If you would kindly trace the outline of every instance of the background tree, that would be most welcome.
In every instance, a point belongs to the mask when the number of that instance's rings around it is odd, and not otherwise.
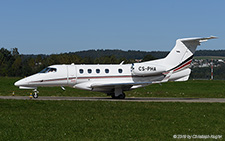
[[[145,61],[149,61],[157,59],[153,56],[149,54],[145,56],[144,57],[142,61],[144,62]]]

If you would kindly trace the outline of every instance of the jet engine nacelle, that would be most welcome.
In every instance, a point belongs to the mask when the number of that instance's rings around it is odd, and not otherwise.
[[[132,68],[132,74],[134,75],[143,76],[152,75],[156,75],[161,74],[166,71],[166,68],[163,66],[158,65],[154,64],[146,63],[137,63],[139,64],[134,64]]]

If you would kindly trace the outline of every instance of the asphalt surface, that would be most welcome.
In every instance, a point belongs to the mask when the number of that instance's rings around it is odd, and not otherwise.
[[[31,98],[28,96],[0,96],[0,99],[8,99],[25,100],[61,100],[78,101],[116,101],[133,102],[177,102],[194,103],[225,103],[225,98],[158,98],[140,97],[136,97],[121,99],[113,99],[109,97],[63,97],[45,96],[39,96],[37,99]]]

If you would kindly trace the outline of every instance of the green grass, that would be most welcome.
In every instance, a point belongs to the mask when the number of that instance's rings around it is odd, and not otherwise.
[[[161,85],[157,84],[151,85],[145,88],[137,89],[133,91],[127,93],[128,96],[132,96],[132,95],[140,97],[180,97],[207,98],[225,98],[225,81],[216,80],[210,81],[212,80],[188,80],[190,81],[182,82],[172,82],[164,83]]]
[[[225,114],[225,103],[165,103],[119,102],[109,102],[99,101],[95,102],[87,101],[44,101],[22,100],[0,100],[0,140],[151,140],[173,140],[173,135],[224,135],[225,127],[224,112]],[[163,83],[162,85],[156,84],[126,92],[127,97],[208,97],[225,98],[225,81],[190,80],[186,82],[175,82]],[[39,88],[40,96],[106,96],[105,94],[69,88],[67,86],[66,91],[62,91],[60,87],[53,87],[49,88]],[[0,95],[11,95],[14,90],[15,95],[28,95],[32,90],[20,90],[12,84],[20,78],[0,77]]]
[[[144,88],[139,88],[131,91],[127,91],[126,94],[129,97],[186,97],[213,98],[225,98],[225,81],[219,80],[188,80],[190,81],[182,82],[173,82],[163,83],[162,85],[156,84],[151,85]],[[95,96],[104,97],[106,96],[106,94],[97,92],[87,91],[66,87],[66,91],[64,91],[59,87],[42,87],[38,88],[39,92],[39,96],[66,96],[87,97],[91,97]],[[12,95],[13,91],[14,91],[15,95],[20,96],[20,95],[27,96],[33,91],[31,90],[21,90],[17,87],[14,86],[14,82],[20,79],[21,78],[4,77],[0,77],[0,95]]]
[[[223,135],[224,138],[225,124],[224,116],[225,108],[225,103],[158,103],[124,102],[107,102],[99,101],[95,102],[85,101],[44,101],[22,100],[0,100],[0,140],[173,140],[173,135]]]

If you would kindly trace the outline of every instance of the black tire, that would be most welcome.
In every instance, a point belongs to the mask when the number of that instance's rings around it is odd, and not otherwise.
[[[123,93],[119,95],[118,98],[119,99],[125,99],[125,94]]]
[[[113,94],[111,95],[112,99],[116,99],[118,98],[114,95],[116,94]]]
[[[36,98],[34,99],[38,98],[38,94],[33,94],[33,98]]]

